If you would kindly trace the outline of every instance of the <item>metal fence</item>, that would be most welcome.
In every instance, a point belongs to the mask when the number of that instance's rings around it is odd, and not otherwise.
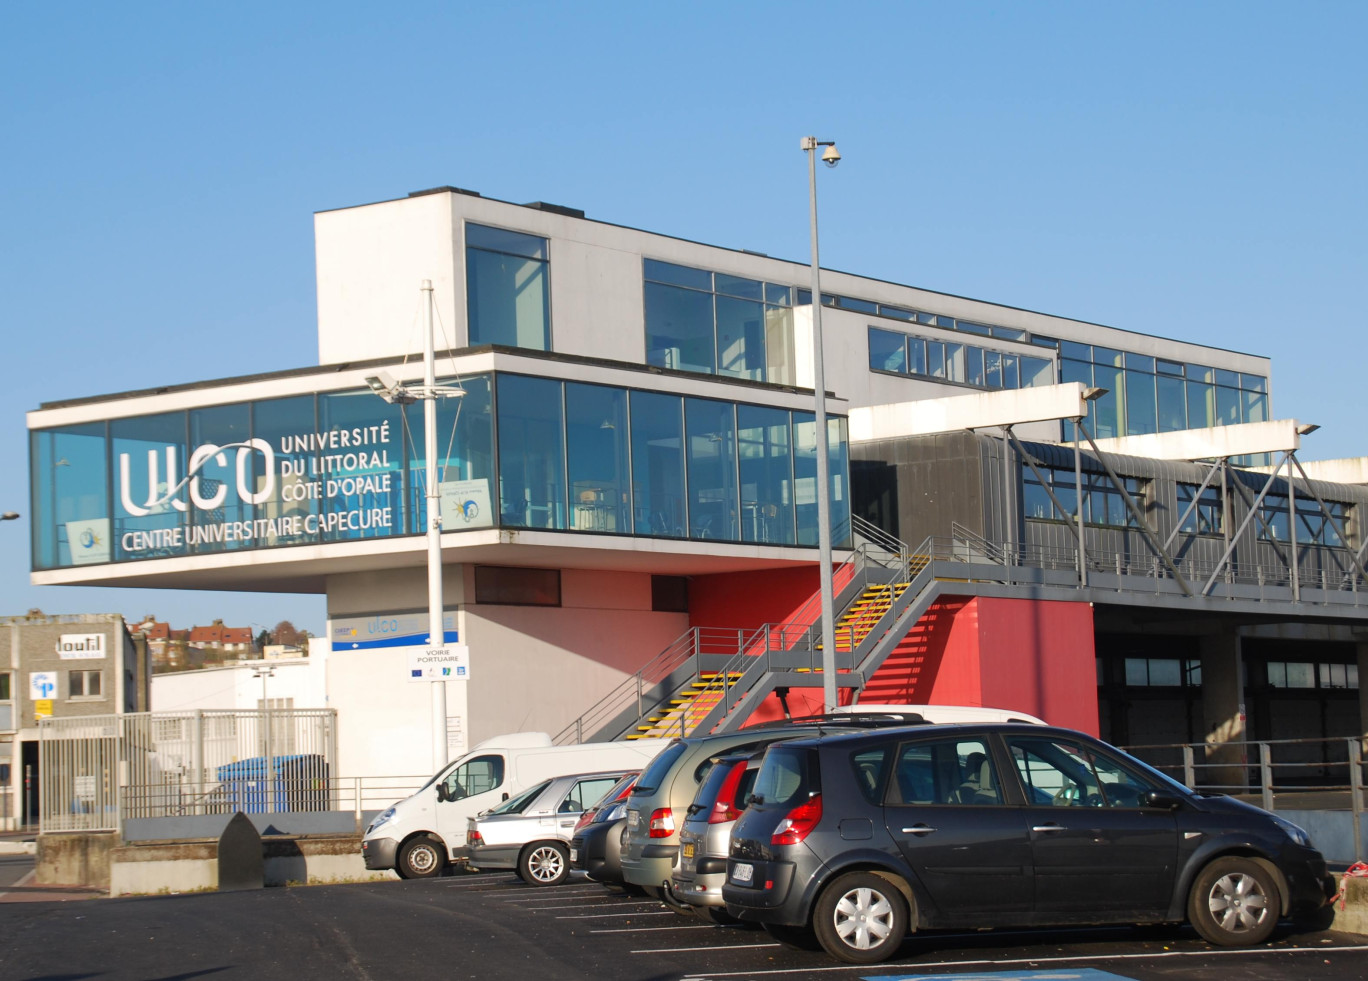
[[[205,710],[42,720],[40,724],[39,815],[43,832],[120,830],[125,819],[245,812],[324,811],[337,809],[337,787],[332,777],[336,756],[336,710]]]

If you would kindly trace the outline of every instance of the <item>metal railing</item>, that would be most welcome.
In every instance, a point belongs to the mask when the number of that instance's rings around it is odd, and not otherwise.
[[[332,772],[336,761],[336,710],[292,710],[200,710],[176,713],[149,713],[42,720],[39,726],[39,818],[43,832],[120,830],[125,819],[234,812],[326,811],[334,809]]]

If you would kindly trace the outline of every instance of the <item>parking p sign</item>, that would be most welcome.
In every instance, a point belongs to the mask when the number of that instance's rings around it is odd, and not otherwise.
[[[30,672],[30,699],[35,701],[52,699],[56,697],[58,683],[57,678],[57,672]]]

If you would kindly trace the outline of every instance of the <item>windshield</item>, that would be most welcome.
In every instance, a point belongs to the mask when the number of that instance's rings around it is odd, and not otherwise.
[[[549,785],[552,781],[546,780],[528,789],[491,809],[487,813],[492,815],[497,814],[507,814],[522,813],[536,797],[540,795]]]
[[[468,760],[444,773],[440,772],[423,785],[420,792],[437,783],[440,790],[440,799],[447,801],[459,800],[494,790],[503,784],[505,759],[500,755],[483,755]]]

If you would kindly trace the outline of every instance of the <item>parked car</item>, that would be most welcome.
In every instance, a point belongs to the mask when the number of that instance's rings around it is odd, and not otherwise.
[[[593,808],[583,814],[575,827],[570,845],[570,860],[572,868],[583,870],[591,879],[613,887],[625,887],[622,877],[620,859],[621,833],[625,826],[625,816],[628,796],[639,774],[633,773],[622,780]]]
[[[667,741],[658,739],[555,746],[543,731],[506,734],[481,743],[434,775],[418,791],[379,814],[366,829],[361,846],[366,869],[395,869],[403,879],[440,875],[450,863],[468,859],[465,839],[468,819],[555,775],[615,768],[638,769],[665,747]]]
[[[874,963],[895,955],[908,930],[1082,924],[1190,922],[1204,939],[1219,945],[1257,944],[1268,938],[1280,916],[1319,910],[1335,887],[1305,831],[1271,813],[1224,796],[1195,793],[1124,753],[1082,733],[1030,724],[921,726],[787,741],[768,748],[746,809],[733,830],[724,897],[729,914],[761,924],[777,939],[792,946],[820,948],[848,963]]]
[[[755,752],[775,742],[828,731],[862,729],[874,726],[905,725],[922,721],[916,713],[883,712],[868,714],[853,713],[780,721],[724,734],[690,737],[673,741],[644,769],[628,800],[626,831],[622,838],[621,861],[624,880],[660,899],[673,871],[679,852],[679,825],[714,757],[730,752]]]
[[[722,756],[712,761],[712,766],[688,809],[680,831],[680,848],[678,860],[672,873],[668,898],[691,907],[702,917],[717,923],[736,922],[726,911],[721,890],[726,878],[731,831],[742,811],[761,763],[762,753]]]
[[[485,813],[469,819],[466,838],[471,866],[481,869],[515,869],[521,878],[530,885],[545,886],[560,884],[569,874],[569,844],[574,827],[587,807],[598,801],[624,777],[624,772],[619,770],[555,777],[536,785]]]

